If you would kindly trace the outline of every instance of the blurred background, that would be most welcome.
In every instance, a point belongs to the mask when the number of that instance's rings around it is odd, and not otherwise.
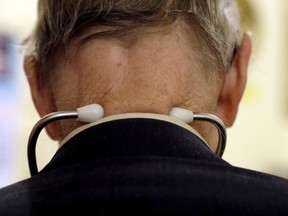
[[[228,141],[226,150],[223,158],[233,165],[269,173],[288,178],[288,66],[288,16],[287,12],[288,6],[288,0],[238,0],[241,8],[243,31],[253,31],[254,50],[249,70],[249,78],[247,87],[236,122],[232,128],[228,129]],[[32,30],[36,20],[36,14],[37,0],[0,0],[0,188],[7,185],[29,177],[29,173],[26,152],[27,142],[31,129],[39,118],[31,99],[28,84],[23,71],[22,65],[21,42]],[[38,165],[40,169],[49,161],[57,149],[57,144],[49,139],[44,130],[39,139],[37,150]]]

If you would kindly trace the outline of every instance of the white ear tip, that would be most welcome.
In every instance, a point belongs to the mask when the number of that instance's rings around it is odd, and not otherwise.
[[[194,119],[194,115],[192,111],[190,110],[180,108],[176,107],[175,107],[173,108],[172,108],[170,112],[170,116],[178,119],[186,123],[192,123]]]
[[[78,121],[84,122],[86,123],[90,123],[100,119],[103,118],[104,114],[104,110],[102,106],[98,104],[91,104],[86,106],[78,108],[77,107],[78,117]]]

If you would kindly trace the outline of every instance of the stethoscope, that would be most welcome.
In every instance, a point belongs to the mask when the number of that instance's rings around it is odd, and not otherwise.
[[[43,117],[36,123],[31,132],[29,136],[27,154],[28,152],[28,163],[31,176],[36,175],[38,172],[36,157],[36,146],[38,137],[43,128],[52,122],[59,120],[72,119],[76,119],[81,122],[87,123],[91,123],[103,118],[104,114],[104,110],[102,106],[98,104],[92,104],[79,108],[74,111],[64,111],[54,112],[47,115]],[[226,131],[225,126],[221,119],[216,116],[212,114],[206,113],[194,113],[189,110],[176,107],[170,111],[170,116],[177,119],[182,121],[188,124],[192,123],[194,120],[199,121],[206,121],[213,124],[217,128],[219,137],[218,146],[216,153],[218,156],[222,157],[226,146]]]

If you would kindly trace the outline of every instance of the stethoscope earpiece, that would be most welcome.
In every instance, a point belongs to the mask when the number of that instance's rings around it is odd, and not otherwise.
[[[170,112],[170,116],[182,121],[188,124],[192,123],[194,119],[194,113],[190,110],[185,109],[176,107],[172,108]]]
[[[76,109],[78,114],[77,119],[77,120],[81,122],[90,123],[98,120],[104,117],[104,110],[102,106],[98,104],[92,104],[82,107]]]
[[[81,122],[90,123],[94,122],[104,117],[104,110],[102,106],[98,104],[91,104],[79,108],[75,111],[63,111],[51,113],[45,116],[38,121],[33,128],[30,135],[28,142],[28,160],[30,172],[31,176],[32,176],[38,173],[37,163],[36,158],[36,146],[38,137],[41,131],[45,126],[54,121],[59,120],[72,119],[76,119]],[[191,111],[183,108],[173,107],[170,112],[170,116],[177,119],[182,121],[188,124],[192,123],[194,120],[199,121],[207,121],[215,125],[218,130],[219,136],[219,143],[218,148],[216,152],[217,155],[222,156],[224,152],[226,144],[226,130],[224,125],[222,121],[216,116],[211,114],[205,113],[194,113]]]

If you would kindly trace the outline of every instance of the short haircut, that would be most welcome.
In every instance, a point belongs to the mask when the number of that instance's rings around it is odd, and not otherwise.
[[[162,25],[175,21],[177,18],[182,17],[188,25],[196,23],[199,31],[204,36],[201,37],[203,48],[202,52],[209,56],[208,60],[219,71],[228,71],[235,49],[240,45],[239,20],[237,4],[237,0],[39,0],[38,7],[38,21],[34,30],[30,37],[26,39],[25,43],[28,47],[26,54],[28,56],[32,56],[35,60],[40,79],[43,80],[48,76],[59,55],[69,44],[71,40],[86,28],[93,26],[110,26],[117,27],[118,31],[114,34],[127,30],[145,26]]]

